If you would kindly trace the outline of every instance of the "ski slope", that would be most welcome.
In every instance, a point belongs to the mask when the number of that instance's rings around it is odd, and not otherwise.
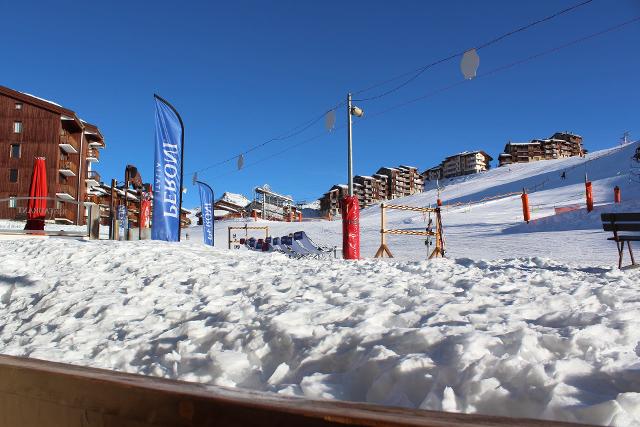
[[[640,183],[630,180],[631,159],[639,142],[587,154],[584,158],[573,158],[512,165],[493,169],[484,173],[456,178],[440,183],[445,208],[442,213],[448,256],[453,258],[490,259],[539,256],[565,262],[580,262],[596,265],[610,265],[618,261],[614,243],[606,240],[609,235],[601,230],[600,213],[604,211],[640,211]],[[340,220],[328,221],[304,221],[300,224],[249,220],[218,221],[215,225],[216,246],[227,247],[227,226],[232,225],[268,225],[272,235],[279,237],[302,229],[318,244],[341,248],[342,229]],[[372,258],[380,244],[380,210],[377,205],[361,210],[361,257]],[[427,251],[422,238],[409,236],[388,236],[387,240],[395,258],[403,260],[418,260],[426,258]],[[425,229],[428,220],[420,213],[401,211],[387,211],[387,228]],[[437,199],[437,191],[432,184],[424,193],[395,200],[391,203],[415,206],[434,206]],[[500,199],[477,203],[468,203],[519,191],[527,188],[533,221],[529,225],[523,222],[520,194]],[[585,171],[592,182],[596,209],[591,214],[585,211]],[[582,210],[556,215],[554,208],[579,204]],[[613,189],[616,185],[621,188],[623,203],[613,207]],[[195,227],[188,230],[190,240],[201,241],[201,228]],[[566,172],[566,179],[561,178],[562,171]]]
[[[366,208],[361,216],[362,259],[357,262],[332,259],[293,259],[281,254],[227,249],[227,227],[243,221],[216,222],[216,248],[203,246],[200,226],[187,229],[182,243],[17,239],[0,241],[0,353],[315,399],[339,399],[416,408],[562,420],[604,425],[640,426],[640,270],[617,270],[615,248],[600,229],[599,211],[639,211],[638,184],[629,182],[629,161],[637,143],[572,159],[511,166],[446,182],[442,193],[448,258],[427,261],[425,244],[419,237],[389,237],[389,245],[398,259],[370,260],[379,243],[379,207]],[[341,245],[341,221],[315,221],[296,223],[256,222],[270,227],[271,235],[280,236],[302,230],[318,245]],[[554,207],[583,203],[585,168],[593,182],[597,211],[588,214],[582,209],[554,216]],[[535,221],[523,225],[518,195],[477,203],[468,203],[522,189],[528,187]],[[388,227],[424,229],[425,217],[408,211],[391,211]],[[436,202],[437,190],[424,193],[393,202],[425,207]],[[612,206],[613,186],[620,185],[624,204]]]

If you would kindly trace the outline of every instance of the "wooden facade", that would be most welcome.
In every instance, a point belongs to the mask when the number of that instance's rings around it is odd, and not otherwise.
[[[417,168],[412,166],[401,165],[397,167],[382,167],[373,176],[354,175],[354,194],[358,197],[360,209],[368,207],[381,201],[422,193],[424,186],[424,181]],[[348,192],[347,185],[339,184],[334,186],[320,198],[320,210],[324,216],[332,217],[341,213],[340,202]]]
[[[585,151],[582,144],[582,137],[568,132],[556,132],[550,138],[544,139],[534,139],[528,142],[522,143],[515,143],[510,141],[506,144],[503,152],[499,156],[499,166],[502,166],[514,163],[525,163],[534,161],[558,159],[585,155]]]
[[[0,86],[0,219],[25,220],[26,216],[27,198],[29,192],[35,157],[44,157],[47,170],[47,184],[50,200],[47,205],[47,221],[79,225],[85,223],[86,210],[84,204],[87,188],[93,185],[99,176],[93,169],[93,164],[99,161],[99,149],[104,148],[104,139],[96,126],[81,121],[74,112],[51,102],[4,87]]]

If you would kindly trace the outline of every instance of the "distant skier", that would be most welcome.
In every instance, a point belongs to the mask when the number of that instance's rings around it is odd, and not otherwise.
[[[561,179],[564,179],[562,180],[566,179],[566,171],[563,171],[561,175]]]

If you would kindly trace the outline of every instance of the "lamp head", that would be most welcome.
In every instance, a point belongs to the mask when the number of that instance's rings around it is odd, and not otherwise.
[[[351,109],[351,115],[358,117],[362,117],[364,113],[362,109],[356,106],[352,106]]]

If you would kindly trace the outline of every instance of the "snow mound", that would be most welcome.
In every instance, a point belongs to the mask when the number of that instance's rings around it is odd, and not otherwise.
[[[640,272],[564,263],[538,257],[477,262],[469,259],[405,262],[318,260],[293,260],[278,254],[224,251],[199,245],[152,242],[94,242],[68,241],[63,245],[53,239],[3,241],[0,250],[0,352],[170,378],[309,397],[358,401],[417,408],[552,419],[601,424],[630,425],[640,423],[640,329],[638,287]]]

